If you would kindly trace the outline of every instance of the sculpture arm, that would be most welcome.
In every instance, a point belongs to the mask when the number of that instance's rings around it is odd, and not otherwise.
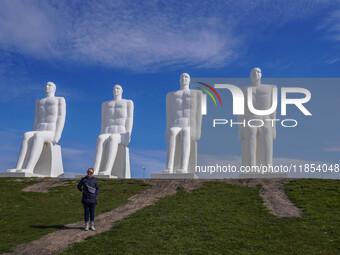
[[[102,103],[101,112],[101,130],[100,134],[104,134],[105,128],[105,112],[104,114],[105,108],[105,103],[106,102]]]
[[[171,94],[169,92],[166,96],[166,135],[165,133],[166,142],[169,142],[170,131],[171,111],[171,101],[170,103],[171,98]]]
[[[132,101],[130,100],[128,100],[127,103],[127,118],[125,124],[125,129],[126,131],[125,136],[122,142],[125,146],[128,146],[129,142],[130,144],[132,129],[133,125],[133,121],[134,105]]]
[[[65,122],[66,112],[66,103],[64,98],[63,97],[59,97],[61,98],[58,98],[58,114],[56,124],[56,128],[53,140],[53,143],[58,143],[61,137],[61,134],[63,130]]]
[[[246,99],[244,101],[244,114],[242,115],[237,115],[237,122],[243,122],[245,119],[245,115],[247,109],[249,109],[245,107],[247,107],[247,89],[245,88],[241,88],[242,91],[245,96]],[[245,138],[244,132],[244,128],[243,125],[238,125],[238,130],[239,138],[240,140],[244,140]]]
[[[33,131],[35,131],[37,127],[39,120],[39,115],[38,110],[39,112],[38,108],[39,110],[39,100],[36,100],[35,107],[35,114],[34,118]]]
[[[274,141],[276,138],[276,121],[273,121],[272,133],[272,137]],[[276,119],[276,110],[270,115],[270,119]],[[277,86],[273,85],[273,89],[274,88]],[[274,102],[271,102],[271,106],[272,104]],[[273,90],[272,88],[272,92],[273,94]],[[273,98],[272,95],[271,98]]]
[[[244,127],[242,125],[238,125],[238,130],[239,138],[240,140],[244,140],[245,139],[244,134]],[[243,122],[245,119],[244,115],[237,115],[237,122]]]
[[[195,140],[199,140],[201,136],[202,117],[202,98],[203,94],[202,92],[197,90],[196,92],[197,108],[196,107],[195,121],[196,127],[194,128],[195,132],[194,136],[192,137],[194,141]]]

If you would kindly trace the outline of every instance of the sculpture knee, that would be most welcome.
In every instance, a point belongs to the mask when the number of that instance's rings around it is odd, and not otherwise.
[[[99,137],[98,135],[97,142],[97,143],[101,144],[106,140],[105,137],[100,135]]]
[[[110,135],[109,140],[110,143],[117,143],[118,145],[119,140],[120,140],[118,136],[114,135]]]
[[[42,135],[38,133],[36,133],[33,135],[33,139],[36,141],[42,140]]]
[[[182,131],[182,135],[183,139],[189,139],[190,137],[190,128],[184,128]]]
[[[27,142],[33,135],[33,133],[31,132],[26,132],[23,137],[23,141]]]
[[[179,132],[180,131],[176,128],[171,128],[170,131],[170,139],[175,139],[175,138]]]

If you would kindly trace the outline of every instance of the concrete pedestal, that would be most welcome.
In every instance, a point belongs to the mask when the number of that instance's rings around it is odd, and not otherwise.
[[[240,179],[251,178],[288,178],[288,175],[285,173],[267,173],[263,174],[259,173],[241,173],[239,176]]]
[[[151,176],[152,179],[198,179],[199,177],[194,173],[176,173],[172,174],[166,173],[152,173]]]
[[[36,165],[32,173],[26,173],[24,169],[10,169],[5,172],[7,173],[0,173],[0,177],[63,177],[64,173],[62,160],[61,147],[58,145],[54,145],[51,143],[45,143],[42,152]],[[26,164],[29,158],[25,158],[24,166]]]
[[[95,178],[110,179],[114,179],[118,178],[117,176],[107,175],[94,175]],[[83,175],[75,175],[75,178],[80,179],[86,176],[85,174]]]

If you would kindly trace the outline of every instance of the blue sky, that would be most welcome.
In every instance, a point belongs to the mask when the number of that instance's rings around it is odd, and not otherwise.
[[[56,95],[65,97],[67,105],[66,123],[60,143],[63,149],[64,169],[70,174],[83,172],[92,165],[97,137],[100,131],[100,108],[103,101],[112,99],[112,86],[120,83],[124,89],[123,98],[133,99],[135,106],[133,134],[130,146],[133,177],[142,177],[142,166],[146,166],[146,175],[164,170],[166,153],[165,132],[165,93],[179,88],[179,75],[186,71],[193,78],[248,78],[251,67],[261,67],[264,78],[339,78],[340,66],[340,1],[287,1],[79,1],[34,1],[0,0],[0,111],[2,118],[0,126],[0,172],[15,166],[23,133],[32,129],[33,124],[35,99],[45,97],[44,86],[48,80],[58,85]],[[279,132],[274,156],[283,161],[295,160],[339,163],[340,143],[338,132],[340,125],[338,110],[340,105],[337,97],[340,91],[336,80],[324,86],[314,84],[302,86],[312,91],[312,99],[310,105],[313,115],[310,120],[302,118],[302,126],[298,129]],[[226,149],[224,159],[237,162],[240,156],[240,142],[235,137],[226,138]],[[210,131],[203,129],[201,144],[208,140]],[[206,145],[201,152],[203,157],[209,156]],[[333,110],[325,113],[325,105],[330,105]],[[298,147],[286,141],[300,141]],[[208,111],[213,109],[213,105],[208,101]],[[222,157],[211,152],[210,156]]]

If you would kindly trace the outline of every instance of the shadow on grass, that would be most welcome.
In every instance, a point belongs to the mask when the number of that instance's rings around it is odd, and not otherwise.
[[[28,226],[32,228],[43,229],[56,229],[60,230],[75,229],[83,229],[83,227],[69,227],[62,225],[30,225],[32,226]]]

